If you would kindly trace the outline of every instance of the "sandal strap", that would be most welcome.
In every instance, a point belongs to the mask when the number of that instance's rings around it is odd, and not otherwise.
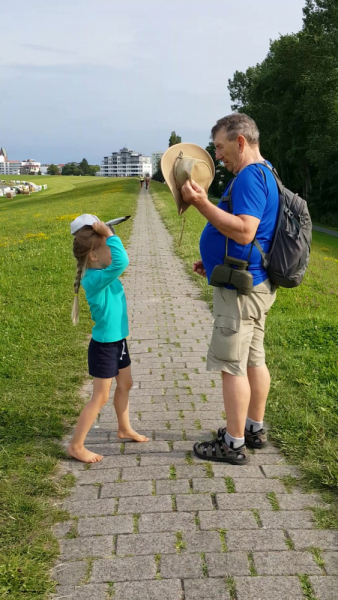
[[[246,458],[245,445],[244,445],[239,448],[235,449],[229,448],[224,442],[220,442],[217,440],[212,441],[208,441],[200,443],[199,447],[202,451],[204,458],[215,458],[215,457],[220,459],[225,458],[230,455],[233,455],[240,459],[241,457]]]
[[[217,456],[218,458],[219,454],[217,453],[217,449],[219,446],[218,442],[214,440],[215,441],[208,441],[202,442],[199,446],[202,450],[204,457]],[[217,443],[217,447],[216,449],[216,445]]]
[[[217,435],[217,439],[219,442],[223,442],[223,436],[225,435],[226,431],[226,427],[222,427],[224,428],[219,428],[218,431]]]
[[[264,443],[264,439],[263,441],[260,436],[264,435],[265,437],[266,433],[266,432],[265,428],[263,428],[258,431],[253,433],[246,429],[245,430],[245,437],[246,437],[250,438],[253,442],[258,444]],[[218,442],[222,443],[224,440],[224,436],[226,432],[226,427],[222,428],[218,428],[217,438]]]
[[[266,432],[267,431],[263,428],[260,429],[260,430],[256,432],[252,432],[246,429],[245,430],[245,436],[251,440],[255,443],[264,443],[264,441],[261,436],[265,436]]]

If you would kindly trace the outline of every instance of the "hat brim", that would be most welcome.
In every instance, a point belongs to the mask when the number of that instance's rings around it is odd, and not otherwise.
[[[209,185],[210,185],[215,175],[215,166],[212,158],[208,152],[198,145],[189,143],[179,143],[168,148],[161,158],[161,168],[163,176],[175,200],[179,215],[181,215],[189,208],[190,204],[184,202],[181,192],[177,187],[174,175],[174,165],[176,160],[181,150],[185,156],[189,156],[206,162],[211,169],[212,177]]]

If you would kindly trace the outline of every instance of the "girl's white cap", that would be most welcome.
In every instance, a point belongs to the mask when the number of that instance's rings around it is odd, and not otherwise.
[[[94,223],[99,221],[99,219],[97,216],[89,214],[82,214],[72,221],[70,226],[71,228],[71,234],[74,235],[78,230],[87,225],[91,227]]]

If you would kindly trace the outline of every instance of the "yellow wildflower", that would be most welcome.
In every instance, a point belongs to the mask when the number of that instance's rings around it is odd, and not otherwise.
[[[77,214],[68,214],[57,217],[57,220],[60,221],[68,220],[71,221],[73,220],[81,214],[79,213],[75,213]]]
[[[39,240],[44,239],[49,239],[49,238],[45,233],[41,232],[37,233],[29,233],[24,236],[26,240],[27,239],[37,239]]]
[[[325,255],[324,260],[326,260],[331,261],[337,263],[338,265],[338,259],[336,259],[332,257],[326,257]]]

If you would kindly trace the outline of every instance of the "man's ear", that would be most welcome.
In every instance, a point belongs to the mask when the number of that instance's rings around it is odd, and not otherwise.
[[[238,139],[238,145],[240,154],[241,153],[243,153],[245,145],[245,140],[244,136],[240,135],[239,135],[237,139]]]

